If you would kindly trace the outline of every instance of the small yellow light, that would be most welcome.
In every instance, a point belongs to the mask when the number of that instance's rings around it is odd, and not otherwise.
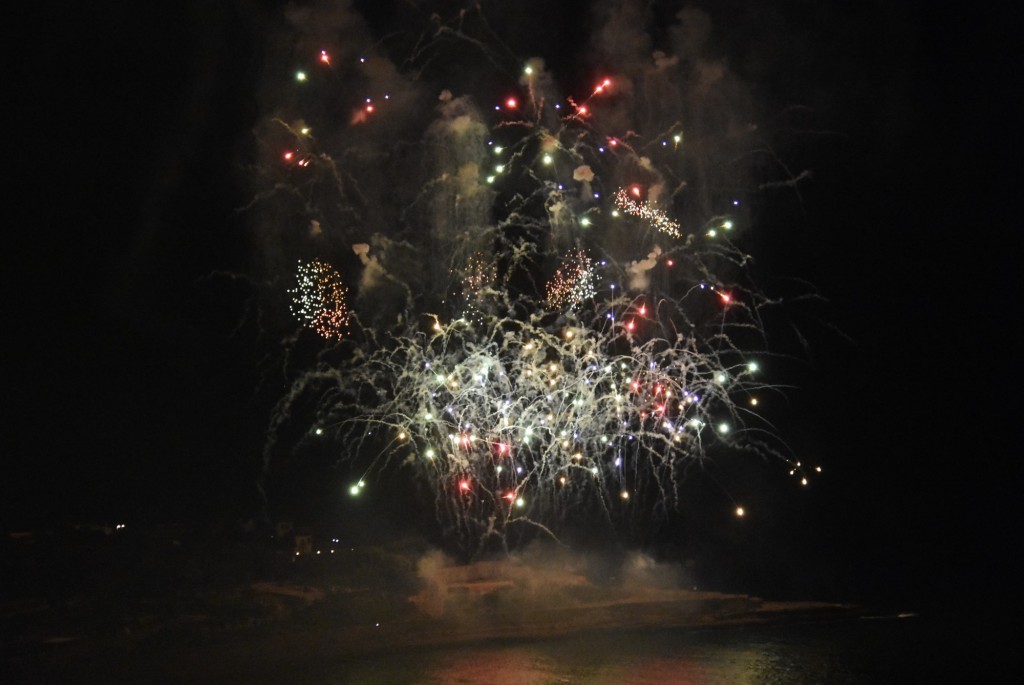
[[[738,517],[742,517],[745,516],[745,511],[743,507],[741,506],[737,506],[735,512]]]

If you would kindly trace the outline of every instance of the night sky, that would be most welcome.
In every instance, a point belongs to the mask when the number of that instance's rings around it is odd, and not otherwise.
[[[789,409],[775,416],[787,442],[825,467],[824,477],[780,506],[776,521],[745,521],[746,530],[708,533],[708,552],[743,568],[742,549],[767,562],[768,573],[825,596],[929,603],[937,598],[998,596],[1010,581],[1008,556],[1021,540],[1014,509],[1020,484],[1018,219],[1020,126],[1014,106],[1017,32],[1007,17],[967,10],[952,14],[884,1],[825,7],[813,2],[729,2],[698,3],[713,19],[712,42],[747,83],[766,122],[795,107],[806,113],[780,152],[794,171],[813,171],[800,189],[800,203],[765,204],[757,246],[767,273],[807,279],[829,300],[805,321],[809,350],[790,369]],[[9,202],[8,295],[1,521],[11,530],[68,521],[151,522],[244,519],[259,515],[260,502],[254,486],[274,385],[263,380],[268,342],[256,334],[249,282],[226,275],[264,268],[250,224],[234,210],[248,202],[245,169],[259,115],[258,83],[269,66],[264,36],[282,23],[280,4],[268,2],[192,3],[79,8],[27,22],[9,103],[16,120],[7,133]],[[518,56],[541,55],[568,82],[584,73],[588,3],[483,3],[495,30]],[[375,32],[419,26],[428,15],[419,2],[355,2]],[[653,16],[670,18],[678,5],[655,2]],[[431,3],[449,17],[460,4]],[[745,568],[729,580],[740,583],[757,573]]]

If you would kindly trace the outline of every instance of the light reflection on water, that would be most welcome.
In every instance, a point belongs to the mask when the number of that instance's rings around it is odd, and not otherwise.
[[[334,665],[322,680],[313,680],[311,685],[616,685],[662,684],[667,685],[779,685],[791,683],[835,683],[856,685],[899,680],[903,674],[915,682],[927,671],[921,657],[922,633],[915,620],[880,620],[721,629],[710,631],[662,631],[583,637],[522,643],[493,644],[417,651]]]

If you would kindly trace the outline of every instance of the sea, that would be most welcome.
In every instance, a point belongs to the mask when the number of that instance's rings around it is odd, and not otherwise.
[[[1001,619],[960,619],[898,614],[799,622],[689,629],[616,630],[549,639],[489,641],[446,647],[403,648],[359,656],[342,656],[325,649],[293,659],[242,644],[228,650],[212,647],[201,660],[180,660],[164,650],[99,660],[55,661],[7,674],[0,683],[122,683],[220,685],[767,685],[814,684],[859,685],[894,683],[960,683],[971,684],[1019,682],[1017,658],[1022,623],[1008,610]]]
[[[482,644],[454,648],[413,650],[300,669],[292,681],[316,685],[565,685],[738,685],[918,683],[1003,682],[1006,653],[985,637],[993,626],[935,619],[912,614],[896,614],[816,622],[704,629],[613,632],[567,638]]]

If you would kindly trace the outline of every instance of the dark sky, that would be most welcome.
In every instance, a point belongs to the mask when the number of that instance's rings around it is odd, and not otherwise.
[[[1017,257],[1019,114],[1013,109],[1016,33],[1007,17],[963,10],[953,15],[886,1],[827,8],[793,0],[768,11],[755,2],[702,3],[716,23],[713,39],[750,84],[766,116],[793,105],[806,108],[808,130],[786,147],[794,167],[815,172],[803,188],[799,222],[786,206],[763,248],[770,268],[812,281],[830,301],[820,313],[845,336],[812,328],[809,359],[794,369],[799,381],[782,425],[791,444],[820,458],[827,475],[788,512],[784,523],[806,533],[784,535],[805,575],[830,566],[836,581],[877,592],[881,583],[912,594],[916,588],[972,596],[1010,578],[1003,559],[1020,540],[1012,504],[1020,484],[1018,400],[1020,299]],[[8,131],[12,249],[7,250],[8,299],[2,519],[13,527],[63,519],[160,519],[189,515],[240,516],[255,505],[252,481],[266,424],[265,399],[255,391],[265,345],[234,325],[244,319],[247,285],[209,287],[211,274],[249,269],[254,245],[245,221],[233,212],[246,198],[241,167],[258,114],[257,85],[268,58],[261,37],[281,20],[275,3],[192,3],[97,9],[84,6],[60,17],[38,16],[15,73],[15,123]],[[504,3],[495,26],[522,57],[540,53],[572,75],[587,26],[577,3]],[[415,3],[380,2],[368,14],[375,29],[416,22]],[[655,14],[671,16],[667,4],[653,4]],[[746,545],[763,544],[752,531]]]

